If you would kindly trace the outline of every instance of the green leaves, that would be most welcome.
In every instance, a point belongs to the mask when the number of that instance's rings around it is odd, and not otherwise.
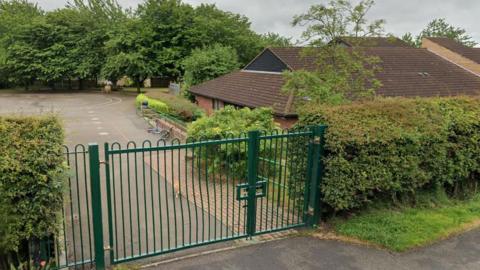
[[[312,5],[306,13],[295,16],[292,22],[292,26],[306,26],[306,30],[301,34],[305,41],[310,41],[312,45],[319,46],[323,45],[337,38],[347,36],[357,37],[376,36],[382,35],[384,31],[383,27],[386,21],[381,19],[370,22],[366,19],[367,12],[375,5],[375,0],[362,0],[357,5],[353,6],[350,1],[342,0],[332,0],[325,4]]]
[[[21,241],[36,237],[40,238],[52,233],[56,232],[58,219],[63,205],[63,193],[65,185],[65,169],[62,144],[64,136],[62,128],[57,118],[50,116],[44,117],[0,117],[0,168],[0,202],[5,209],[6,219],[2,214],[2,223],[0,223],[0,239],[0,247],[8,251],[16,251]]]
[[[183,66],[185,71],[184,80],[187,87],[199,84],[206,81],[210,80],[231,72],[239,67],[238,57],[235,49],[229,47],[225,47],[219,44],[215,44],[215,45],[207,47],[203,49],[196,49],[192,51],[192,54],[183,61]]]
[[[468,47],[473,47],[477,45],[477,44],[470,35],[468,35],[465,29],[451,25],[447,22],[445,18],[441,18],[439,19],[435,19],[428,23],[428,25],[414,38],[412,33],[406,33],[401,39],[405,41],[411,45],[419,48],[422,44],[422,39],[430,37],[443,37],[452,39]]]
[[[443,188],[452,196],[461,197],[475,191],[474,187],[478,181],[480,166],[480,99],[470,98],[407,99],[381,99],[370,102],[355,103],[338,106],[320,106],[312,104],[304,107],[300,112],[300,127],[319,124],[328,124],[329,128],[326,137],[325,175],[322,187],[325,202],[337,211],[361,208],[370,202],[381,199],[396,201],[413,195],[421,190],[434,190],[439,187]]]

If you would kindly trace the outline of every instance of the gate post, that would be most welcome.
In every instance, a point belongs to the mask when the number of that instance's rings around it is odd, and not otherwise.
[[[90,171],[91,195],[93,220],[94,242],[95,264],[97,270],[105,270],[105,260],[103,232],[102,205],[102,199],[100,177],[100,171],[99,148],[98,144],[88,144],[89,161]]]
[[[311,152],[309,155],[310,161],[310,171],[308,175],[310,175],[309,184],[310,185],[309,189],[310,191],[308,205],[308,218],[307,222],[309,226],[313,226],[317,225],[320,219],[321,213],[321,201],[320,190],[321,180],[323,176],[324,170],[324,166],[322,160],[324,153],[325,134],[327,126],[324,125],[312,127],[313,139],[310,143]]]
[[[247,213],[247,234],[250,236],[254,235],[256,227],[256,192],[258,172],[259,145],[260,131],[250,131],[248,134],[248,190]]]

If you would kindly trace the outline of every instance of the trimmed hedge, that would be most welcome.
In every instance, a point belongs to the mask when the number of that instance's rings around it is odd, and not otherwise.
[[[57,224],[61,217],[61,211],[63,204],[63,195],[66,172],[66,167],[64,162],[63,149],[64,135],[62,126],[57,118],[53,116],[46,116],[42,117],[0,117],[0,196],[9,213],[4,213],[12,217],[3,229],[5,234],[2,240],[3,248],[9,251],[17,251],[20,245],[26,240],[37,239],[53,234],[57,231]]]
[[[165,104],[168,108],[168,112],[165,112],[171,116],[186,122],[191,122],[196,120],[200,118],[206,114],[200,107],[183,97],[173,95],[166,93],[157,92],[147,93],[149,100],[153,100]]]
[[[413,198],[417,192],[428,190],[434,191],[445,190],[451,195],[459,196],[466,192],[476,191],[480,173],[480,99],[463,97],[455,98],[409,99],[396,98],[392,99],[381,99],[370,102],[328,107],[313,106],[304,108],[300,111],[299,127],[317,124],[325,124],[329,126],[326,136],[325,176],[321,187],[325,202],[335,211],[359,208],[377,199],[396,201]]]
[[[147,101],[148,103],[148,107],[154,111],[161,114],[168,114],[170,111],[168,105],[160,101],[153,99],[152,99],[147,96],[143,94],[141,94],[137,96],[136,101],[136,106],[139,107],[141,106],[143,102]]]

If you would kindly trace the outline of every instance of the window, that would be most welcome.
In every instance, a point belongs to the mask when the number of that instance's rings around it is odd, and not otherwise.
[[[224,106],[223,107],[223,102],[219,100],[215,99],[213,99],[212,102],[212,107],[214,110],[218,110],[223,108]]]

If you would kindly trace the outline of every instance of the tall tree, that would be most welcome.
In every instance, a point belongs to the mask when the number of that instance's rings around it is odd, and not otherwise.
[[[120,30],[116,32],[110,38],[106,45],[107,55],[106,62],[102,69],[102,73],[104,77],[114,81],[125,75],[134,81],[139,93],[144,82],[147,78],[155,74],[159,69],[158,56],[151,45],[154,43],[154,33],[150,32],[148,28],[145,28],[142,21],[136,18],[129,18],[124,21]]]
[[[349,100],[359,99],[372,97],[381,84],[374,76],[378,69],[379,58],[367,55],[360,47],[349,49],[333,41],[342,37],[355,37],[353,41],[357,40],[361,42],[362,38],[382,35],[384,20],[376,20],[370,23],[365,17],[374,4],[374,0],[363,0],[354,6],[347,0],[332,0],[326,5],[313,5],[307,13],[293,17],[293,26],[307,26],[302,36],[313,48],[304,50],[304,56],[315,57],[317,66],[315,71],[298,71],[285,74],[286,83],[283,88],[288,93],[296,95],[300,106],[304,103],[313,102],[317,104],[345,102]]]
[[[184,67],[185,71],[184,79],[187,86],[196,85],[206,81],[228,73],[240,67],[239,66],[238,56],[235,49],[218,44],[206,47],[202,49],[195,49],[190,56],[185,59],[182,63]]]
[[[477,44],[470,35],[468,35],[466,30],[463,28],[451,25],[443,18],[435,19],[427,24],[427,26],[417,35],[414,43],[417,48],[421,46],[422,39],[426,37],[444,37],[452,39],[464,45],[469,47],[473,47]],[[412,44],[413,36],[411,33],[406,33],[402,39]]]

